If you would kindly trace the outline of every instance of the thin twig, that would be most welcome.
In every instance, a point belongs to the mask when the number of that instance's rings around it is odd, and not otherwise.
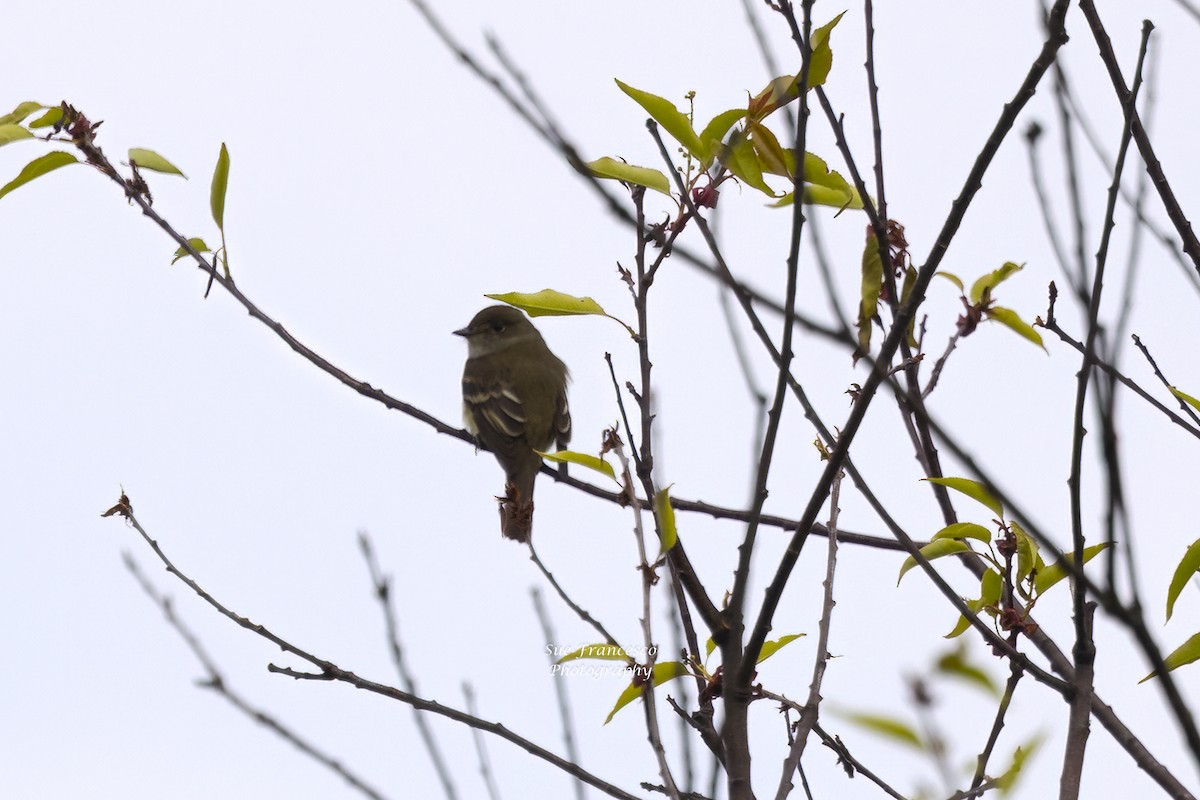
[[[247,717],[270,730],[289,743],[306,756],[325,767],[343,779],[354,789],[373,800],[383,800],[385,796],[347,769],[341,762],[323,752],[266,711],[254,706],[231,688],[216,664],[195,635],[176,614],[171,599],[154,587],[129,553],[124,552],[123,563],[145,593],[162,611],[169,625],[180,636],[207,673],[207,678],[198,682],[197,686],[214,691]]]
[[[574,763],[581,763],[575,739],[574,724],[566,681],[556,677],[553,681],[563,732],[563,741],[567,756]],[[549,614],[542,599],[540,591],[535,587],[530,590],[532,602],[545,639],[548,644],[558,643]],[[586,796],[584,782],[575,779],[574,784],[576,797],[581,800]],[[552,665],[557,663],[553,653],[553,648],[550,648],[550,660]]]
[[[490,800],[501,800],[500,792],[492,771],[485,742],[478,728],[472,728],[471,732],[479,764],[479,771],[487,790]],[[478,716],[475,700],[475,695],[471,684],[464,682],[462,688],[467,713],[473,716]]]
[[[580,619],[597,631],[607,644],[620,649],[618,641],[608,631],[605,627],[588,612],[570,598],[549,569],[545,565],[537,554],[532,542],[529,543],[530,558],[550,584],[557,594]]]
[[[836,602],[833,595],[834,578],[837,560],[837,544],[835,536],[830,536],[829,541],[825,579],[823,583],[824,594],[812,677],[808,698],[797,724],[789,754],[784,762],[783,773],[776,795],[776,800],[784,800],[792,789],[791,776],[799,770],[809,735],[819,716],[819,705],[822,699],[820,691],[829,656],[829,643],[832,613]],[[835,478],[830,491],[830,514],[828,528],[836,532],[839,512],[840,485],[844,473],[839,473]]]
[[[641,508],[633,488],[633,478],[630,468],[630,460],[624,453],[623,448],[617,447],[612,451],[621,463],[624,484],[628,489],[634,522],[634,531],[639,561],[638,568],[642,578],[642,612],[643,650],[646,662],[635,666],[635,680],[643,680],[643,706],[649,743],[658,763],[660,776],[667,791],[672,800],[680,800],[680,792],[675,782],[667,760],[657,716],[657,708],[653,677],[657,649],[652,635],[651,606],[651,591],[657,577],[647,559]]]
[[[490,721],[386,685],[365,679],[295,645],[272,632],[263,625],[255,623],[231,610],[175,566],[158,544],[143,528],[127,505],[119,512],[139,534],[170,573],[218,612],[239,626],[270,642],[284,652],[311,664],[319,672],[307,673],[269,663],[268,671],[308,680],[336,681],[407,704],[420,710],[437,714],[509,741],[532,755],[582,780],[610,796],[626,800],[639,800],[635,796],[585,770],[581,767],[515,733],[502,724]]]
[[[419,695],[419,690],[405,660],[399,634],[399,628],[391,595],[391,579],[382,573],[367,531],[360,531],[358,537],[361,552],[367,565],[374,592],[383,612],[386,636],[390,654],[402,686],[408,694]],[[413,708],[414,720],[420,737],[434,767],[444,793],[449,800],[456,800],[458,794],[443,754],[430,728],[425,713]],[[572,756],[571,761],[578,761]]]

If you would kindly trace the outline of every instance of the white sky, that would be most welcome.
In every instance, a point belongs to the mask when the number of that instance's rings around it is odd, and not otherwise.
[[[220,618],[163,571],[132,529],[99,515],[126,488],[140,520],[179,566],[228,605],[297,644],[365,677],[395,683],[355,532],[368,529],[394,584],[404,643],[423,696],[462,708],[461,683],[474,684],[482,715],[562,752],[544,638],[529,604],[530,586],[546,587],[522,550],[499,538],[492,499],[502,482],[494,460],[352,393],[295,355],[217,288],[205,302],[203,275],[183,263],[168,267],[174,245],[99,176],[75,166],[0,200],[2,358],[0,500],[7,512],[0,634],[8,652],[0,696],[0,797],[359,797],[342,782],[192,683],[203,671],[120,564],[127,550],[172,597],[236,689],[340,759],[390,798],[441,796],[406,707],[338,685],[299,683],[266,672],[267,662],[304,666]],[[631,263],[634,239],[492,93],[458,66],[408,4],[110,3],[7,7],[5,107],[66,99],[103,124],[100,143],[114,159],[133,146],[158,149],[192,179],[151,176],[157,210],[186,234],[217,238],[208,213],[208,179],[222,141],[233,157],[225,224],[238,287],[305,342],[347,371],[447,421],[458,422],[462,341],[451,335],[496,291],[555,289],[594,297],[617,316],[633,317],[615,262]],[[486,30],[499,36],[588,159],[608,154],[659,167],[640,112],[611,79],[678,100],[693,88],[700,119],[741,103],[767,80],[738,3],[617,3],[465,2],[437,12],[478,53]],[[890,213],[906,226],[915,262],[922,263],[973,159],[1042,43],[1033,3],[877,3],[877,49]],[[744,506],[751,482],[753,415],[711,282],[675,259],[654,286],[652,348],[659,393],[659,481],[680,496]],[[1076,355],[1048,340],[1049,355],[988,324],[958,348],[932,406],[1064,545],[1068,540],[1066,483]],[[912,718],[903,683],[943,652],[955,615],[917,573],[895,588],[898,555],[845,548],[840,557],[831,662],[823,694],[831,706]],[[970,280],[1010,259],[1028,267],[1003,287],[1002,301],[1029,319],[1044,313],[1047,281],[1060,280],[1033,200],[1020,134],[1033,118],[1050,128],[1042,146],[1059,221],[1068,219],[1048,80],[992,166],[943,267]],[[576,598],[630,644],[640,644],[640,602],[629,513],[542,479],[535,533],[541,555]],[[1123,446],[1150,620],[1158,624],[1172,567],[1194,538],[1190,441],[1133,396],[1122,397]],[[1161,79],[1153,140],[1185,211],[1200,205],[1194,154],[1196,22],[1162,1],[1101,6],[1127,75],[1132,71],[1142,14],[1155,20]],[[593,451],[616,412],[603,354],[611,351],[622,379],[635,377],[636,351],[619,327],[603,319],[546,319],[538,327],[572,370],[576,447]],[[1159,244],[1146,240],[1133,325],[1177,386],[1200,391],[1191,344],[1196,296]],[[638,708],[600,725],[623,685],[621,679],[570,681],[584,767],[628,790],[658,779]],[[1153,685],[1134,685],[1149,670],[1124,633],[1100,626],[1098,691],[1180,779],[1194,788],[1197,775]],[[939,519],[893,409],[880,400],[856,442],[854,457],[876,491],[916,537],[933,534]],[[728,187],[722,195],[721,229],[731,267],[749,282],[781,296],[787,223],[754,192]],[[768,688],[802,698],[811,672],[825,543],[811,540],[785,597],[774,633],[810,633],[762,667]],[[1049,736],[1018,796],[1045,797],[1057,775],[1067,707],[1027,678],[997,749],[996,766],[1038,731]],[[834,65],[828,88],[864,170],[870,166],[861,9],[853,5],[833,35]],[[1079,95],[1110,153],[1119,138],[1119,110],[1081,16],[1072,11],[1065,59]],[[795,517],[818,470],[809,425],[789,402],[766,510]],[[802,339],[796,369],[831,427],[850,412],[844,388],[864,376],[842,352]],[[934,689],[956,764],[967,764],[985,740],[994,706],[976,690],[941,684]],[[712,595],[726,589],[743,527],[681,514],[680,532]],[[854,754],[903,791],[939,784],[926,760],[829,717]],[[487,739],[505,797],[567,797],[568,778],[498,739]],[[1140,796],[1154,787],[1095,723],[1083,794]],[[854,297],[865,217],[820,212],[844,297]],[[766,701],[752,708],[759,793],[773,792],[783,751],[782,722]],[[484,796],[467,728],[432,719],[464,797]],[[804,762],[819,796],[877,797],[865,779],[845,780],[831,754],[814,744]],[[936,281],[928,304],[930,353],[939,353],[961,307],[949,283]],[[1095,251],[1108,176],[1086,154],[1087,252]],[[1186,593],[1159,639],[1168,651],[1197,630],[1197,596]],[[764,532],[749,597],[756,602],[784,543],[778,531]],[[847,485],[843,527],[883,535],[883,527]],[[596,639],[568,610],[548,596],[562,646]],[[1039,620],[1069,648],[1066,591],[1039,607]],[[812,259],[802,263],[801,307],[816,316],[828,313]],[[46,146],[23,141],[0,150],[3,181]],[[815,116],[809,148],[842,168],[823,118]],[[1123,272],[1130,225],[1121,217],[1110,269]],[[970,654],[1000,681],[1008,670],[971,640]],[[1145,364],[1127,352],[1124,364],[1145,387],[1157,387]],[[768,19],[779,53],[790,53],[780,22]],[[1195,706],[1194,673],[1183,670],[1178,681]],[[845,7],[817,3],[818,23]],[[970,595],[964,570],[942,570]],[[1061,310],[1064,325],[1081,332],[1078,313]],[[756,359],[760,382],[773,381],[766,359]],[[965,500],[959,514],[987,523]]]

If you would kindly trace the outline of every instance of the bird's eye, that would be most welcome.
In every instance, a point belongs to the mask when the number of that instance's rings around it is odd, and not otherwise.
[[[505,329],[505,324],[498,322],[494,322],[491,327],[492,331],[496,333],[502,333]]]

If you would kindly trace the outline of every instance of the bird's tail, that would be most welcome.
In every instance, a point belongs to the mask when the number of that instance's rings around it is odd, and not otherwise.
[[[509,475],[505,490],[505,496],[501,499],[500,508],[501,530],[505,537],[525,544],[530,541],[534,508],[533,499],[534,484],[542,461],[535,455],[528,464],[524,464],[513,474]]]

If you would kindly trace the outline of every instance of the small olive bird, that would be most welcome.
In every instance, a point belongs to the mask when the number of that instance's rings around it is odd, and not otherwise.
[[[462,376],[465,427],[489,450],[493,452],[506,475],[505,495],[500,506],[502,535],[519,542],[528,542],[531,534],[534,483],[543,460],[535,451],[547,452],[552,443],[562,450],[571,438],[571,423],[566,391],[569,373],[565,365],[550,351],[540,333],[519,309],[498,305],[482,309],[465,328],[453,332],[467,339],[468,355]]]

